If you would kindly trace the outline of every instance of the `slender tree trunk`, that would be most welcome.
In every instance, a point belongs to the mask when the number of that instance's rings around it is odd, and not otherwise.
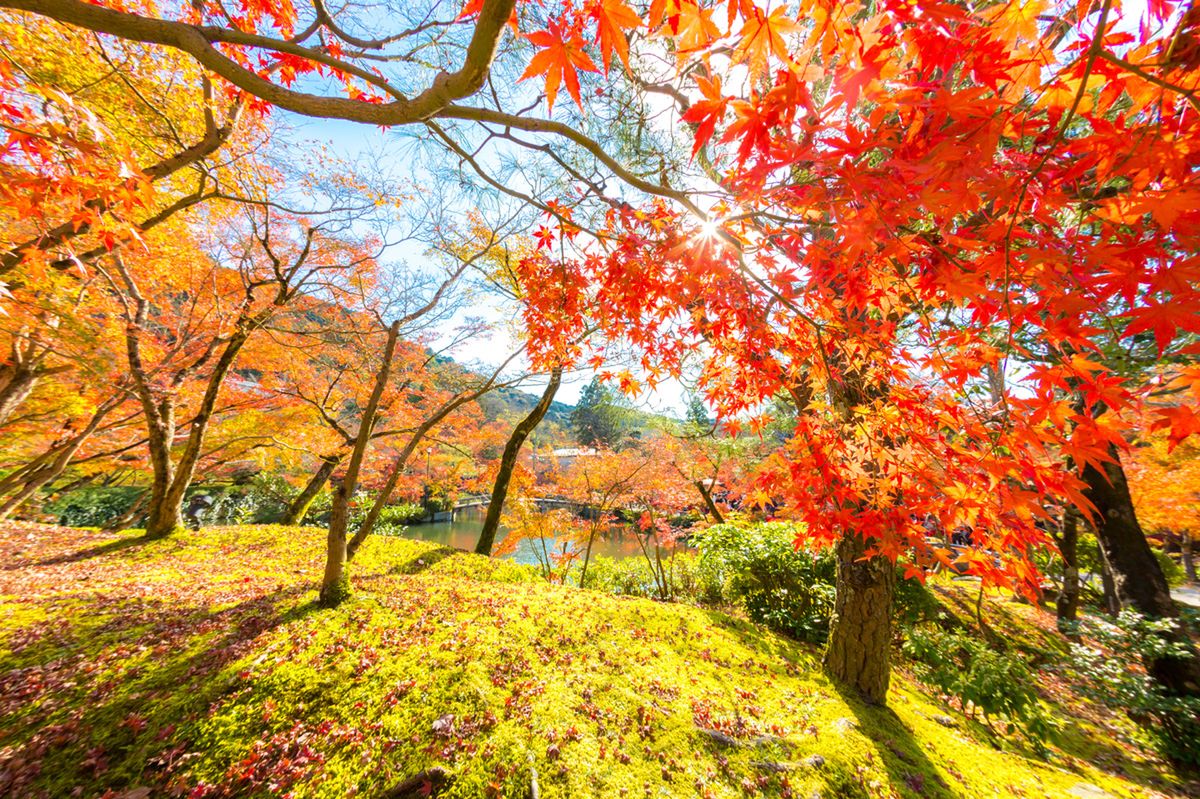
[[[15,410],[29,395],[36,384],[38,375],[36,370],[26,369],[19,365],[0,367],[0,425],[5,424]]]
[[[387,479],[361,524],[348,545],[348,556],[352,561],[357,551],[369,536],[392,495],[409,460],[424,437],[455,410],[470,401],[477,399],[491,389],[494,385],[495,375],[479,389],[455,396],[444,404],[423,422],[412,434],[407,444],[391,465]]]
[[[476,554],[491,555],[513,471],[516,467],[520,449],[527,438],[543,419],[548,411],[561,383],[562,367],[555,367],[551,374],[551,378],[539,401],[527,416],[517,424],[509,438],[504,449],[483,525],[475,550]]]
[[[326,563],[319,595],[319,603],[324,607],[331,608],[336,607],[350,595],[349,581],[345,569],[347,561],[347,532],[349,520],[349,502],[352,490],[348,488],[347,480],[336,480],[334,486],[332,509],[327,538],[327,552]]]
[[[708,512],[716,523],[721,524],[725,521],[723,515],[713,500],[712,493],[702,480],[697,480],[693,483],[702,497]]]
[[[327,543],[326,564],[320,591],[320,605],[329,608],[335,607],[350,595],[350,587],[345,568],[349,555],[347,538],[349,519],[349,503],[357,487],[358,478],[375,422],[382,396],[389,380],[393,358],[397,344],[401,322],[397,319],[389,328],[381,364],[377,372],[371,394],[364,409],[345,475],[335,483]]]
[[[1100,550],[1102,598],[1104,609],[1107,614],[1114,617],[1120,613],[1120,602],[1117,596],[1112,568],[1108,563],[1102,547]]]
[[[1063,513],[1061,536],[1058,541],[1059,548],[1064,564],[1063,579],[1061,589],[1056,600],[1056,609],[1059,622],[1073,621],[1077,620],[1080,589],[1078,562],[1078,534],[1079,512],[1072,506],[1066,508]]]
[[[1194,541],[1190,530],[1186,529],[1182,531],[1181,545],[1181,558],[1187,581],[1193,584],[1197,582],[1197,574],[1194,555]]]
[[[1095,520],[1097,537],[1112,572],[1115,592],[1120,607],[1133,609],[1145,616],[1153,618],[1176,618],[1177,609],[1171,597],[1165,576],[1147,541],[1136,516],[1118,451],[1110,447],[1110,460],[1099,469],[1089,464],[1081,473],[1086,485],[1085,496],[1097,509]],[[1200,695],[1200,663],[1185,631],[1177,626],[1172,638],[1189,646],[1190,656],[1158,658],[1146,664],[1148,672],[1169,692],[1180,695]]]
[[[599,525],[598,520],[593,520],[585,550],[583,563],[580,578],[580,588],[586,587],[586,576],[588,569],[595,536]]]
[[[348,558],[352,560],[361,546],[369,536],[396,487],[400,476],[404,472],[407,463],[423,438],[445,415],[439,414],[433,418],[428,419],[413,433],[405,447],[393,462],[389,472],[389,476],[366,515],[362,523],[349,542],[347,552]]]
[[[892,611],[896,577],[893,561],[878,555],[864,560],[865,544],[858,534],[846,534],[836,545],[837,569],[835,610],[831,623],[829,640],[824,657],[824,669],[831,677],[854,691],[869,704],[884,705],[890,680],[890,658]]]
[[[174,480],[175,470],[171,457],[171,448],[175,432],[175,412],[173,399],[166,397],[158,402],[150,401],[155,416],[147,414],[148,432],[148,451],[152,469],[152,480],[147,501],[146,537],[154,539],[165,538],[183,527],[182,510],[182,497],[172,506],[169,491]]]
[[[147,490],[142,492],[126,512],[115,518],[107,522],[103,527],[104,532],[115,532],[127,529],[137,518],[142,512],[146,505],[151,492]]]
[[[294,526],[302,523],[312,503],[330,478],[336,468],[342,461],[342,454],[323,455],[321,465],[298,495],[290,503],[281,521],[282,524]]]

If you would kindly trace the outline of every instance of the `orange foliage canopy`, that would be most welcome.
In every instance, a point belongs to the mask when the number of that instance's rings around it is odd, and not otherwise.
[[[818,542],[862,534],[871,552],[912,557],[909,574],[947,555],[927,540],[923,521],[933,515],[947,528],[971,524],[981,545],[1004,556],[1003,563],[972,555],[972,567],[988,581],[1026,584],[1035,577],[1026,556],[1046,539],[1037,525],[1051,496],[1086,506],[1069,464],[1096,463],[1125,445],[1126,427],[1148,385],[1118,373],[1107,353],[1150,336],[1160,352],[1195,359],[1200,275],[1200,145],[1193,59],[1161,60],[1176,41],[1192,41],[1194,22],[1169,23],[1175,3],[1156,4],[1139,27],[1113,3],[1006,3],[978,10],[937,2],[759,4],[657,0],[638,30],[678,52],[695,156],[708,160],[721,197],[708,209],[662,200],[610,210],[599,238],[558,259],[552,243],[524,265],[530,284],[547,286],[528,311],[537,327],[572,326],[559,309],[585,304],[562,293],[583,292],[600,328],[642,346],[651,375],[678,372],[688,351],[705,351],[703,389],[727,419],[755,412],[772,396],[787,392],[801,410],[794,436],[759,479],[760,499],[784,499]],[[1186,404],[1161,413],[1176,443],[1195,429],[1194,413]],[[551,21],[558,27],[587,23],[570,5]],[[546,353],[562,351],[552,339],[541,342]]]
[[[972,7],[934,0],[756,2],[752,0],[548,3],[471,0],[459,18],[491,31],[509,20],[533,47],[522,77],[543,83],[550,106],[562,85],[581,110],[610,99],[606,91],[584,92],[581,79],[638,82],[637,47],[676,65],[669,89],[691,131],[690,149],[713,184],[702,206],[691,193],[624,175],[643,194],[612,204],[600,226],[574,227],[568,197],[546,206],[552,226],[538,232],[538,251],[520,264],[533,349],[547,364],[575,354],[585,311],[601,331],[641,349],[652,380],[680,371],[687,356],[702,355],[704,393],[726,420],[739,421],[782,392],[799,410],[794,434],[759,477],[762,497],[784,501],[818,542],[861,534],[872,552],[911,559],[910,574],[947,555],[927,542],[923,520],[974,525],[981,545],[1005,557],[972,556],[973,566],[988,582],[1032,583],[1031,548],[1047,543],[1037,524],[1049,498],[1084,503],[1071,468],[1108,457],[1110,446],[1121,448],[1147,386],[1116,366],[1112,352],[1146,342],[1190,365],[1200,324],[1200,138],[1197,134],[1197,15],[1175,2],[1152,2],[1142,20],[1124,13],[1116,0],[1029,0]],[[298,25],[291,0],[243,3],[224,19],[215,4],[188,5],[186,22],[211,22],[205,35],[254,80],[187,42],[176,27],[163,43],[190,51],[280,105],[366,121],[410,121],[406,96],[368,114],[382,81],[334,44],[315,49],[279,42]],[[484,119],[483,110],[449,105],[471,93],[480,63],[439,75],[415,107],[461,119]],[[328,97],[316,104],[279,88],[304,71],[333,71],[358,103]],[[1193,390],[1200,372],[1181,368],[1183,407],[1159,415],[1176,445],[1196,429]],[[54,0],[55,13],[115,31],[127,21],[95,17],[68,0]]]

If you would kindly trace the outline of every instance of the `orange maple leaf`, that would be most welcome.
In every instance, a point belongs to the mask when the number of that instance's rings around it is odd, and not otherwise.
[[[674,40],[677,54],[681,57],[690,52],[700,50],[706,47],[721,34],[720,29],[712,20],[712,12],[699,6],[695,0],[680,0],[676,8],[666,14],[666,27]]]
[[[697,124],[694,146],[692,152],[693,157],[708,141],[712,136],[718,123],[723,119],[730,99],[722,95],[720,76],[715,74],[711,82],[698,74],[696,78],[697,85],[705,99],[696,102],[681,116],[684,121]]]
[[[525,38],[541,49],[535,54],[519,80],[524,80],[539,75],[544,75],[548,106],[552,108],[561,82],[565,82],[568,92],[582,110],[578,70],[589,72],[600,72],[584,49],[585,43],[577,31],[568,28],[559,20],[551,20],[547,29],[528,34]]]
[[[759,73],[766,67],[768,55],[772,55],[790,66],[794,63],[783,35],[796,31],[798,24],[788,16],[786,6],[779,6],[768,16],[755,6],[753,15],[747,18],[740,32],[741,39],[734,53],[734,60],[748,63],[752,73]]]
[[[596,21],[598,38],[605,73],[610,69],[612,52],[615,52],[628,69],[628,41],[625,31],[636,29],[642,23],[639,15],[621,0],[597,0],[588,7],[588,15]]]

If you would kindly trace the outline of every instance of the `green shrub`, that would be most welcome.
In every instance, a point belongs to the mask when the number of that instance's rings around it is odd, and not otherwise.
[[[1023,657],[1014,652],[1001,652],[993,649],[984,641],[963,630],[948,631],[935,626],[909,629],[902,650],[914,663],[916,672],[924,681],[957,699],[964,711],[971,709],[983,714],[986,723],[1005,718],[1010,732],[1017,727],[1033,742],[1040,747],[1049,732],[1049,723],[1038,702],[1033,671]]]
[[[1174,695],[1166,692],[1142,667],[1145,662],[1164,657],[1188,657],[1188,647],[1171,636],[1179,621],[1172,619],[1149,619],[1126,609],[1115,619],[1088,617],[1070,631],[1081,633],[1095,642],[1094,646],[1074,642],[1060,669],[1082,693],[1110,708],[1128,714],[1150,738],[1150,742],[1162,753],[1177,762],[1200,765],[1200,697]]]
[[[299,491],[280,474],[258,473],[250,482],[244,493],[246,507],[246,513],[249,517],[249,522],[255,524],[275,524],[280,522],[291,501]]]
[[[242,490],[232,487],[218,487],[200,486],[189,490],[184,502],[185,516],[198,527],[205,527],[248,524],[254,516],[257,508],[255,498],[249,496]]]
[[[660,598],[660,588],[645,559],[641,557],[629,557],[617,559],[605,556],[595,556],[589,562],[585,587],[620,595]],[[669,589],[674,599],[700,605],[719,606],[727,601],[720,575],[709,564],[703,563],[696,552],[680,551],[666,566],[664,574],[670,581]],[[581,562],[572,568],[568,579],[578,585],[582,567]]]
[[[717,574],[720,582],[727,583],[730,600],[742,606],[750,619],[785,634],[814,643],[822,643],[827,638],[830,618],[834,605],[835,562],[831,552],[816,554],[797,548],[794,543],[800,528],[795,524],[779,522],[735,523],[713,525],[693,536],[700,552],[700,562]]]
[[[383,506],[373,532],[380,535],[404,535],[409,525],[424,520],[428,514],[422,506],[414,503],[399,503],[401,504]],[[360,524],[369,509],[369,505],[351,519],[354,524]]]
[[[44,508],[49,513],[57,515],[59,525],[73,527],[101,527],[106,523],[119,517],[129,511],[144,489],[130,486],[112,486],[108,487],[89,487],[70,492]]]
[[[897,579],[894,596],[895,609],[895,617],[902,628],[937,619],[942,615],[943,607],[932,591],[924,584],[916,579]],[[902,574],[903,566],[898,564],[898,571]]]
[[[1172,556],[1160,549],[1152,549],[1153,553],[1161,568],[1168,583],[1169,587],[1173,588],[1184,584],[1186,580],[1186,574],[1181,564],[1175,560]]]

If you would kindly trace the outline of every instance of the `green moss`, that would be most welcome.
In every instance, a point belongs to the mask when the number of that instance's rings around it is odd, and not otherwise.
[[[35,774],[16,769],[20,796],[91,796],[143,786],[201,796],[369,797],[436,765],[453,776],[445,797],[525,796],[535,769],[543,797],[745,796],[846,797],[1068,796],[1079,783],[1091,783],[1116,796],[1148,795],[1144,786],[1171,779],[1158,763],[1138,759],[1131,749],[1098,748],[1103,734],[1066,704],[1047,704],[1070,734],[1055,743],[1049,762],[1038,759],[1015,737],[997,736],[928,696],[900,669],[887,711],[842,696],[819,671],[819,652],[739,619],[704,609],[545,584],[532,569],[399,538],[371,538],[347,569],[355,593],[333,610],[315,606],[323,556],[322,531],[271,526],[216,528],[164,540],[46,537],[19,567],[36,590],[0,597],[4,636],[0,667],[16,700],[0,701],[0,752],[38,766]],[[1017,611],[994,624],[1036,635]],[[951,588],[938,594],[951,609],[971,601]],[[53,576],[36,562],[95,551],[55,567]],[[1084,761],[1094,753],[1109,757],[1107,772]]]

